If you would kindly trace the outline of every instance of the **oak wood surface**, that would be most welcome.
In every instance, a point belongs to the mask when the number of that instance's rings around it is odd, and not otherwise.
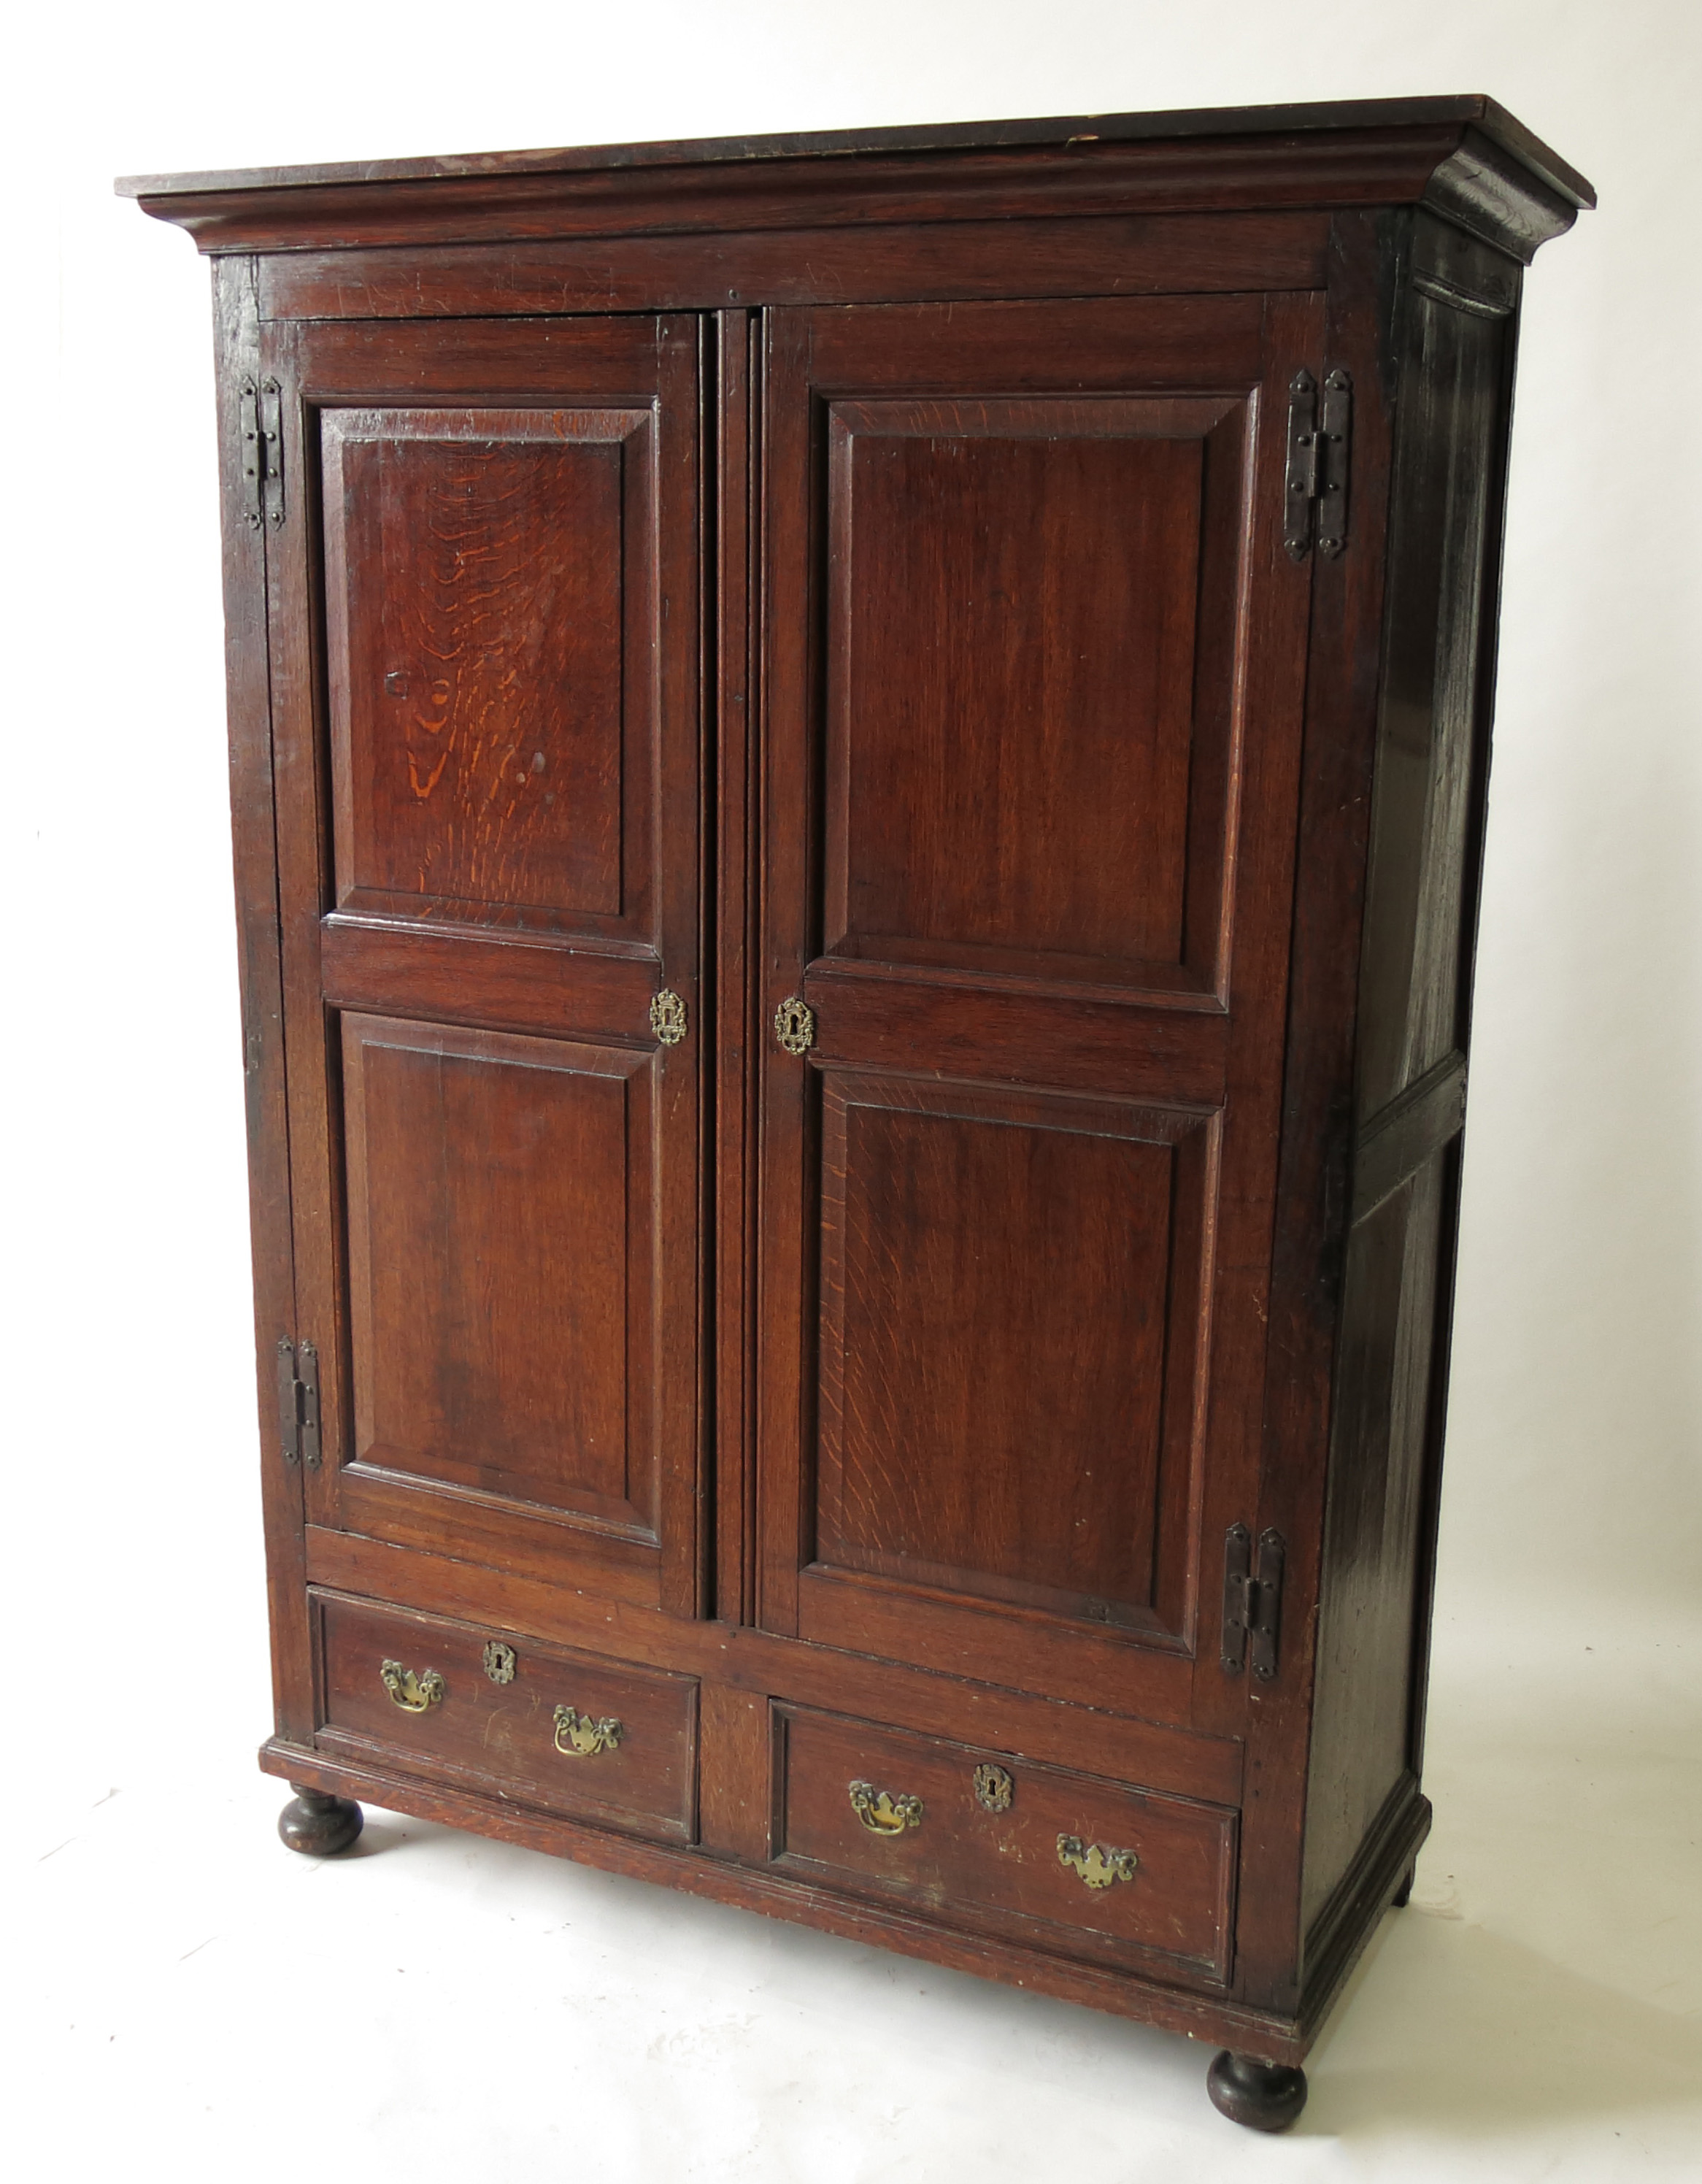
[[[758,1426],[764,1626],[1145,1711],[1198,1726],[1233,1729],[1244,1696],[1195,1646],[1209,1550],[1249,1503],[1260,1302],[1287,940],[1285,893],[1309,577],[1279,548],[1281,440],[1252,430],[1249,396],[1276,412],[1318,328],[1304,296],[771,313],[766,395],[767,707],[766,1011],[797,990],[819,1014],[818,1044],[803,1064],[767,1045],[765,1059],[763,1403]],[[1128,448],[1137,460],[1112,481],[1162,514],[1101,536],[1082,461]],[[1121,1093],[1131,1106],[1069,1107],[1065,1089]],[[1148,634],[1139,677],[1120,650],[1131,616]],[[859,435],[874,448],[872,485],[849,459]],[[879,482],[893,446],[905,490]],[[1190,735],[1167,725],[1185,692]]]
[[[777,1711],[775,1861],[787,1870],[947,1908],[956,1920],[1047,1942],[1046,1927],[1068,1930],[1048,1938],[1096,1957],[1221,1983],[1228,1973],[1236,1816],[1226,1809],[1137,1793],[1095,1777],[1037,1767],[1004,1752],[937,1741],[835,1716],[787,1708]],[[914,1798],[918,1817],[889,1834],[872,1831],[852,1803],[853,1783],[890,1799]],[[1121,1853],[1130,1861],[1127,1875],[1093,1887],[1060,1855],[1071,1841],[1099,1849],[1099,1869]],[[1005,1808],[992,1811],[976,1791],[976,1769],[990,1764],[1005,1777]]]
[[[1593,198],[1588,186],[1489,101],[1465,99],[653,147],[143,181],[132,192],[215,256],[233,773],[277,1730],[264,1763],[315,1792],[364,1795],[1214,2036],[1256,2062],[1298,2063],[1429,1825],[1418,1782],[1515,333],[1523,263]],[[1300,370],[1347,375],[1354,415],[1346,551],[1284,552],[1288,398]],[[1220,1660],[1225,1529],[1282,1535],[1286,1585],[1273,1677]],[[276,382],[283,477],[275,522],[249,522],[236,389],[242,377]],[[278,1342],[319,1346],[325,1457],[292,1468],[276,1433]],[[637,1724],[620,1752],[570,1758],[540,1735],[565,1702]],[[846,1785],[915,1781],[926,1819],[883,1836],[859,1819]],[[1091,1892],[1056,1854],[1058,1836],[1136,1852],[1137,1878]],[[440,1704],[398,1709],[368,1655],[442,1674]],[[773,1017],[793,996],[815,1013],[809,1051],[781,1053]],[[964,1792],[983,1761],[1017,1781],[1003,1818]],[[492,1639],[522,1664],[506,1696],[481,1666]]]
[[[322,1718],[314,1741],[325,1752],[411,1768],[550,1809],[687,1842],[695,1836],[697,1689],[691,1680],[527,1642],[509,1647],[503,1682],[494,1681],[484,1659],[489,1633],[415,1613],[401,1613],[326,1593],[316,1593]],[[562,1706],[577,1719],[614,1725],[612,1740],[581,1754],[556,1722]],[[402,1692],[419,1699],[421,1676],[436,1675],[440,1694],[416,1713],[398,1703],[382,1679],[387,1662],[413,1676]]]
[[[261,361],[288,389],[285,458],[297,518],[273,546],[270,623],[289,1050],[299,1331],[322,1356],[325,1466],[307,1482],[314,1518],[548,1572],[576,1569],[685,1613],[698,1602],[709,1540],[699,1504],[707,1440],[697,1395],[702,1251],[699,1234],[701,827],[698,355],[695,320],[471,326],[451,349],[421,326],[274,326]],[[672,1049],[657,1045],[648,1002],[665,983],[684,999],[689,1035]],[[348,465],[358,448],[377,465],[356,491]],[[328,1001],[363,1012],[327,1029]],[[571,1263],[576,1284],[563,1294],[551,1268]],[[562,1035],[546,1047],[501,1026]]]

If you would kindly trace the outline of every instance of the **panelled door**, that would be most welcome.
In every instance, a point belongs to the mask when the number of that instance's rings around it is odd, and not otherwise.
[[[282,904],[298,1333],[320,1357],[323,1460],[305,1478],[309,1520],[694,1613],[699,1600],[700,794],[698,320],[649,319],[304,324],[269,329],[261,367],[281,390],[289,520],[269,546],[269,601]]]
[[[1310,576],[1282,548],[1286,400],[1296,370],[1321,370],[1319,299],[1254,296],[779,310],[767,321],[765,434],[764,1022],[759,1427],[759,1622],[805,1639],[1201,1728],[1233,1726],[1245,1689],[1219,1666],[1224,1533],[1254,1510]]]

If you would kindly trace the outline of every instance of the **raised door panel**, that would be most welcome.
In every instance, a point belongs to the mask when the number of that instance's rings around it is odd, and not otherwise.
[[[642,1054],[348,1015],[342,1017],[355,1465],[561,1509],[654,1540],[657,1521],[654,1292],[659,1254],[655,1189],[654,1062]]]
[[[927,1586],[954,1596],[1179,1635],[1186,1602],[1180,1585],[1199,1390],[1196,1374],[1215,1125],[1212,1117],[1115,1102],[968,1089],[831,1070],[823,1073],[822,1288],[815,1564]],[[1060,1492],[1054,1452],[1060,1445],[1082,1453],[1071,1491]],[[1099,1339],[1106,1298],[1118,1298],[1117,1340]]]
[[[644,925],[648,903],[649,617],[646,613],[654,426],[648,410],[373,408],[329,411],[322,423],[331,737],[336,774],[337,892],[339,906],[461,918]],[[636,829],[627,887],[622,820]]]
[[[1221,909],[1237,541],[1232,520],[1248,424],[1244,399],[1048,396],[1013,400],[843,401],[826,404],[831,544],[825,948],[842,955],[1126,983],[1213,984]]]
[[[284,388],[292,516],[270,555],[299,1329],[325,1357],[324,1468],[307,1483],[311,1521],[693,1613],[701,1602],[703,1432],[698,1413],[701,718],[697,322],[652,320],[492,324],[274,327],[265,361]],[[683,1002],[684,1036],[651,1006],[664,989]]]
[[[810,1639],[1201,1728],[1234,1729],[1244,1698],[1216,1661],[1223,1534],[1254,1512],[1310,573],[1282,551],[1283,412],[1293,373],[1320,365],[1316,299],[1257,297],[777,312],[769,322],[765,488],[765,1012],[796,994],[813,1013],[808,1053],[765,1050],[759,1445],[760,1621]]]

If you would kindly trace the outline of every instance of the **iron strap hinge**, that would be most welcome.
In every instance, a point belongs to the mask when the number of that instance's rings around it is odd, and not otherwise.
[[[285,520],[282,389],[277,378],[270,376],[259,384],[245,376],[238,387],[244,515],[250,528],[259,529],[264,521],[280,527]]]
[[[1226,1673],[1241,1674],[1250,1646],[1254,1676],[1263,1681],[1271,1681],[1276,1674],[1285,1545],[1279,1533],[1268,1528],[1259,1538],[1255,1568],[1252,1537],[1247,1527],[1238,1523],[1230,1527],[1226,1536],[1221,1665]]]
[[[307,1341],[297,1346],[284,1339],[277,1346],[279,1420],[281,1451],[286,1464],[320,1468],[321,1451],[319,1364],[316,1346]]]
[[[1351,380],[1339,367],[1327,374],[1321,392],[1310,372],[1302,367],[1290,382],[1285,487],[1284,545],[1293,560],[1304,560],[1315,543],[1320,554],[1330,559],[1340,554],[1346,543],[1351,438]]]

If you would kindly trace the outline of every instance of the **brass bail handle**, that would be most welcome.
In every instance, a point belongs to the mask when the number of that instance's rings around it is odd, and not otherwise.
[[[848,1784],[848,1799],[862,1825],[869,1831],[885,1836],[902,1835],[907,1829],[920,1827],[925,1809],[921,1799],[915,1795],[877,1791],[868,1781],[859,1780]]]
[[[448,1688],[442,1674],[430,1668],[416,1673],[394,1660],[386,1659],[381,1665],[381,1680],[395,1705],[403,1710],[420,1714],[442,1702]]]
[[[553,1711],[555,1750],[567,1757],[588,1758],[617,1748],[625,1732],[621,1722],[615,1717],[593,1718],[578,1712],[569,1704],[559,1704]]]
[[[1081,1838],[1061,1832],[1057,1838],[1057,1851],[1060,1864],[1076,1872],[1087,1888],[1101,1892],[1119,1882],[1133,1881],[1139,1863],[1133,1850],[1110,1847],[1098,1842],[1084,1844]]]

